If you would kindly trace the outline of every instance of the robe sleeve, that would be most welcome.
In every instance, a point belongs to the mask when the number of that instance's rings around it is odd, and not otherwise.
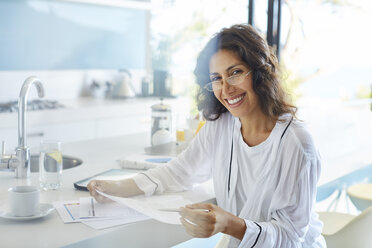
[[[188,146],[188,148],[177,157],[165,165],[154,168],[133,177],[134,180],[138,186],[147,196],[155,193],[170,192],[178,192],[190,189],[192,188],[194,184],[201,183],[206,181],[211,178],[212,175],[211,166],[213,162],[214,146],[212,145],[215,141],[216,137],[212,130],[215,123],[207,122],[200,130],[198,134],[193,139]]]
[[[270,221],[266,222],[255,222],[245,219],[247,229],[239,247],[284,247],[288,248],[297,247],[301,247],[306,238],[307,243],[314,243],[321,232],[322,227],[321,224],[313,235],[306,235],[309,229],[312,211],[315,204],[316,186],[319,174],[320,166],[319,159],[315,158],[303,162],[303,169],[300,173],[295,185],[286,185],[289,187],[294,186],[294,189],[292,197],[287,206],[272,213],[272,217]],[[313,239],[312,242],[307,239]]]

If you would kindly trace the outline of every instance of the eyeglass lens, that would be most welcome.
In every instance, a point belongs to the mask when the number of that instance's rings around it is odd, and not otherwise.
[[[237,85],[243,82],[243,79],[247,76],[248,76],[251,71],[247,72],[249,73],[244,74],[229,76],[231,77],[226,78],[226,82],[231,85]],[[222,87],[222,80],[217,80],[219,81],[214,81],[209,83],[206,85],[206,89],[209,91],[216,91],[221,89]]]

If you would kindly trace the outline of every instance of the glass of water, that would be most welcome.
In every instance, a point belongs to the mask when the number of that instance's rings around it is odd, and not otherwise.
[[[41,188],[45,190],[53,190],[57,189],[61,187],[61,183],[63,163],[61,148],[61,141],[41,141],[40,146],[39,166],[40,184]]]

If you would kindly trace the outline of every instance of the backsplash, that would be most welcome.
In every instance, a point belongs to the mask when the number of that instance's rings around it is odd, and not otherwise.
[[[93,81],[106,83],[114,81],[119,69],[128,69],[132,75],[132,83],[137,94],[141,92],[141,78],[148,75],[144,71],[149,72],[149,9],[138,8],[116,7],[67,1],[31,0],[2,0],[0,4],[0,103],[4,103],[17,100],[22,84],[27,77],[35,75],[42,81],[46,92],[45,99],[55,100],[64,99],[72,99],[90,95],[89,86]],[[29,91],[29,101],[37,98],[35,88]],[[103,95],[95,94],[95,98]]]
[[[93,79],[99,82],[112,81],[117,77],[118,70],[50,70],[46,71],[0,71],[0,103],[2,103],[17,100],[19,95],[20,90],[23,83],[26,78],[32,75],[37,76],[42,82],[45,89],[45,99],[59,100],[62,99],[74,99],[80,97],[90,96],[89,86],[92,82]],[[141,94],[141,78],[147,75],[145,70],[130,70],[132,77],[132,83],[137,94]],[[38,99],[36,90],[32,88],[29,93],[28,100]]]

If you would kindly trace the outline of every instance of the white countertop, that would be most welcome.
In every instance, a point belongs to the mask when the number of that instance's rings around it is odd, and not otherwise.
[[[181,225],[170,225],[151,220],[97,231],[81,223],[64,224],[55,210],[49,216],[39,219],[24,221],[16,221],[0,219],[0,231],[1,237],[8,237],[1,239],[1,247],[59,247],[69,245],[69,247],[123,247],[123,243],[127,247],[168,247],[192,238],[186,233]],[[41,203],[51,203],[55,201],[75,200],[88,196],[88,192],[74,190],[73,182],[111,168],[119,168],[115,160],[126,155],[141,152],[148,144],[149,138],[147,133],[108,138],[63,144],[62,151],[65,155],[75,156],[83,160],[83,164],[77,167],[63,171],[62,188],[55,191],[41,191]],[[16,179],[13,172],[0,172],[0,205],[3,210],[8,202],[7,189],[12,186],[25,184],[38,185],[38,173],[33,173],[29,179]]]

